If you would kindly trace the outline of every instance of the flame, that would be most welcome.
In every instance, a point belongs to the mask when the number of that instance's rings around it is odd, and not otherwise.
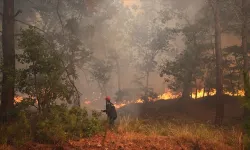
[[[169,90],[165,90],[165,92],[157,97],[156,99],[153,99],[149,97],[149,101],[153,101],[164,100],[176,99],[180,97],[181,97],[181,93],[175,93]],[[141,99],[138,99],[133,101],[128,101],[121,103],[115,103],[114,105],[117,109],[127,105],[137,103],[137,104],[145,102]],[[197,90],[197,95],[196,92],[192,92],[191,96],[193,99],[198,98],[207,97],[208,95],[208,91],[204,91],[204,89],[200,89],[202,90]],[[224,94],[231,96],[244,96],[244,90],[239,90],[234,94],[231,92],[224,92]],[[15,104],[20,102],[22,101],[24,97],[20,96],[17,96],[13,99],[15,100]],[[209,92],[209,96],[212,96],[216,94],[216,89],[211,89]],[[84,104],[89,105],[93,102],[94,101],[92,101],[85,99]]]
[[[84,103],[88,105],[89,104],[91,104],[91,101],[85,101]]]
[[[198,90],[197,93],[197,98],[196,96],[196,92],[193,92],[191,96],[193,99],[198,98],[207,97],[208,96],[208,92],[204,91],[204,89],[200,90]],[[216,90],[215,89],[211,89],[209,92],[209,96],[212,96],[216,94]]]
[[[161,95],[158,96],[158,99],[164,100],[175,99],[180,97],[181,95],[181,93],[173,94],[172,92],[168,91],[167,91]]]
[[[19,96],[15,96],[17,97],[14,97],[14,104],[19,103],[23,100],[23,97]]]

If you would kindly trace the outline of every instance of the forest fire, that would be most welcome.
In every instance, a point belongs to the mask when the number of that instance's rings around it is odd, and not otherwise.
[[[150,101],[167,100],[173,99],[177,99],[177,98],[181,97],[181,93],[174,93],[168,90],[166,90],[163,94],[159,95],[158,95],[157,99],[155,99],[149,98]],[[216,94],[216,90],[214,89],[212,89],[208,92],[203,89],[202,90],[198,90],[192,93],[192,99],[197,99],[209,96],[214,96]],[[129,104],[138,103],[143,103],[143,101],[142,99],[138,99],[134,101],[129,101],[121,103],[116,103],[114,104],[116,108],[120,108]],[[234,94],[231,92],[224,92],[224,94],[232,96],[244,96],[244,90],[240,90],[236,92],[234,92],[238,94]],[[85,101],[84,103],[88,105],[92,103],[91,101]]]
[[[168,90],[166,90],[163,94],[159,95],[158,96],[156,99],[149,98],[149,101],[153,101],[164,100],[176,99],[180,97],[181,97],[181,93],[174,93]],[[212,89],[208,92],[204,91],[204,89],[200,90],[198,90],[192,93],[192,95],[191,95],[193,99],[198,99],[203,97],[212,96],[216,94],[216,90],[214,89]],[[142,99],[138,99],[134,101],[128,101],[121,103],[116,103],[114,104],[116,108],[120,108],[129,104],[137,103],[143,103],[143,101]],[[224,92],[224,94],[232,96],[244,96],[244,90],[239,90],[236,92],[234,92],[238,94],[234,94],[231,92]],[[13,99],[15,100],[15,104],[20,102],[24,99],[23,98],[22,96],[17,96]],[[87,100],[83,102],[85,103],[83,104],[90,105],[94,102]]]

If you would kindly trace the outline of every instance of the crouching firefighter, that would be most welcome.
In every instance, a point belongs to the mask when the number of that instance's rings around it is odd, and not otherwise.
[[[113,103],[112,104],[110,100],[111,100],[109,96],[108,96],[105,98],[106,102],[106,110],[103,110],[101,111],[106,113],[108,118],[109,124],[111,128],[114,127],[114,121],[116,120],[117,116],[116,108],[115,107]]]

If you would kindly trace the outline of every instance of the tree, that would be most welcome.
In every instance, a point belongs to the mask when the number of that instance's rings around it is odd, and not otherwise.
[[[2,21],[3,25],[2,26],[2,39],[3,59],[3,76],[2,83],[1,104],[1,116],[5,117],[6,120],[7,118],[7,112],[11,110],[13,108],[14,104],[14,95],[15,75],[15,53],[14,32],[14,17],[15,19],[14,10],[14,0],[4,0],[3,3],[3,16]]]
[[[107,84],[109,81],[111,77],[111,73],[113,68],[112,63],[108,60],[101,60],[95,59],[90,66],[89,72],[91,73],[93,80],[95,80],[97,83],[100,89],[102,96],[103,94],[107,95]]]
[[[132,30],[131,34],[133,38],[132,39],[133,50],[135,55],[133,60],[135,63],[136,68],[138,71],[138,73],[142,75],[145,80],[144,88],[145,93],[145,97],[148,97],[149,89],[150,88],[149,81],[150,73],[152,73],[156,68],[158,64],[157,59],[157,57],[165,52],[170,49],[170,45],[169,42],[172,37],[173,32],[171,28],[167,27],[165,28],[161,28],[161,26],[164,26],[162,22],[159,18],[161,9],[157,10],[158,7],[156,7],[158,3],[153,3],[148,1],[144,1],[146,2],[143,2],[143,9],[144,13],[138,15],[136,20],[132,26]],[[154,5],[151,7],[147,7],[151,4]],[[149,101],[146,98],[145,101]],[[169,12],[171,11],[168,8]]]
[[[248,55],[248,37],[248,26],[249,14],[248,12],[250,4],[249,0],[242,0],[242,31],[242,49],[243,53],[244,67],[244,73],[248,75],[249,75],[249,67],[248,60],[249,62]],[[246,107],[244,110],[244,117],[246,118],[250,117],[250,109],[249,111]],[[249,92],[246,88],[245,91],[245,97],[249,97],[250,95],[250,90]]]
[[[21,52],[17,56],[18,61],[26,66],[26,68],[18,69],[17,86],[18,91],[29,96],[24,100],[28,101],[33,102],[34,106],[36,102],[38,107],[39,112],[47,112],[51,105],[57,100],[66,100],[66,102],[70,103],[77,98],[77,92],[71,82],[67,76],[65,72],[66,69],[61,59],[62,55],[55,51],[51,48],[55,44],[47,42],[43,36],[39,33],[34,30],[34,28],[30,28],[23,31],[18,43]]]
[[[222,75],[222,60],[221,41],[221,33],[220,14],[220,4],[219,0],[209,0],[209,3],[211,7],[213,10],[214,19],[215,33],[215,45],[216,63],[216,92],[217,104],[216,109],[215,124],[220,125],[221,125],[223,120],[224,114],[224,103],[222,98],[221,100],[221,98],[223,94],[223,90]]]

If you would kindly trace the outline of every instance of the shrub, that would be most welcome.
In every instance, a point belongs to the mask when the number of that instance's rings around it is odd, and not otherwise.
[[[2,125],[0,123],[0,134],[1,132],[0,140],[0,144],[10,144],[18,147],[29,141],[33,140],[40,143],[49,144],[54,144],[61,143],[65,142],[70,139],[74,139],[73,140],[85,137],[89,137],[99,132],[103,131],[103,127],[102,123],[99,118],[100,114],[96,112],[92,112],[92,117],[89,118],[86,109],[82,109],[78,107],[73,107],[69,109],[65,105],[58,106],[60,105],[54,105],[49,108],[49,110],[40,114],[34,114],[33,116],[27,111],[20,109],[17,110],[17,115],[15,120],[11,123]]]
[[[11,144],[18,147],[29,141],[33,140],[32,139],[31,133],[29,119],[28,121],[27,115],[24,111],[20,111],[17,116],[17,119],[14,123],[4,124],[0,126],[1,137],[0,138],[0,144]]]
[[[88,114],[86,110],[78,107],[72,107],[71,109],[67,109],[67,107],[63,106],[55,106],[51,107],[49,115],[41,116],[36,126],[37,127],[35,137],[36,141],[43,143],[48,143],[52,144],[62,142],[64,142],[69,139],[74,139],[72,140],[78,139],[84,137],[89,137],[101,131],[102,131],[102,125],[98,117],[94,116],[90,118],[88,118]]]

